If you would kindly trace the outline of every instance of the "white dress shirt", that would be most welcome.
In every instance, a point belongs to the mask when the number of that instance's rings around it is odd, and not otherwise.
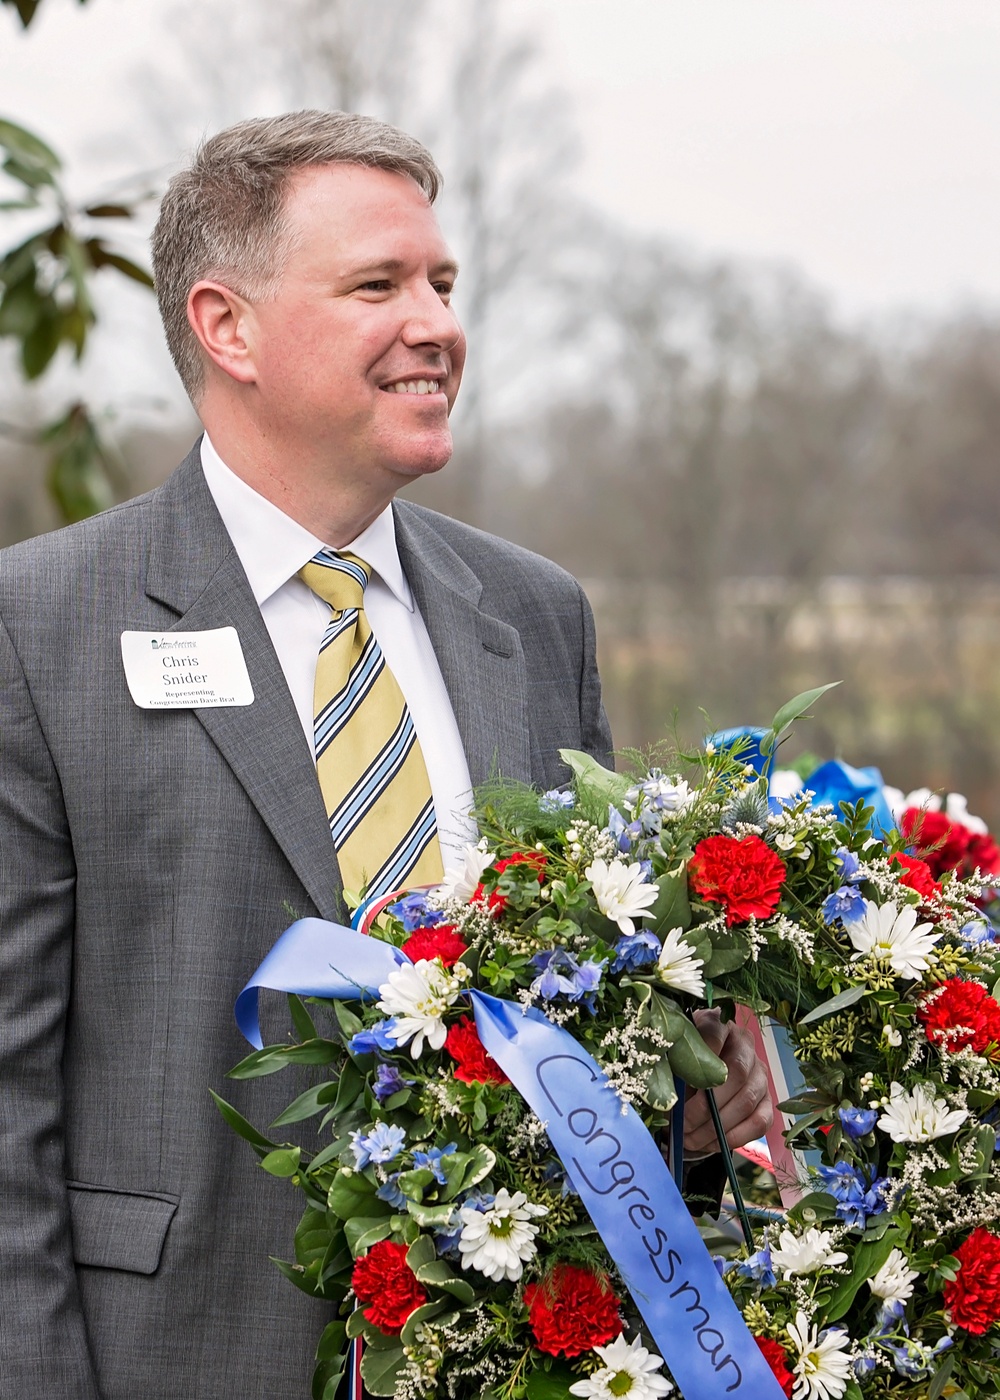
[[[468,817],[471,801],[471,780],[454,713],[424,621],[416,606],[398,554],[391,505],[387,507],[365,531],[345,547],[371,566],[371,579],[365,591],[365,611],[388,664],[402,690],[412,716],[429,775],[445,867],[461,863],[461,853],[475,831]],[[329,607],[297,577],[297,573],[325,544],[256,491],[225,465],[206,434],[201,442],[201,461],[207,484],[241,562],[271,638],[311,752],[313,748],[314,684],[318,652],[330,615]]]

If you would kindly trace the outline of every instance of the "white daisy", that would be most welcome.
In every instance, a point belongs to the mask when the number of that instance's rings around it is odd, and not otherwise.
[[[935,1096],[933,1083],[919,1082],[909,1091],[896,1081],[890,1085],[890,1098],[877,1124],[894,1142],[925,1143],[956,1131],[969,1115],[967,1109],[950,1109],[946,1100]]]
[[[907,1302],[913,1294],[913,1283],[919,1276],[919,1272],[909,1268],[906,1256],[897,1248],[893,1248],[885,1262],[873,1277],[868,1282],[872,1294],[887,1301]]]
[[[850,1344],[848,1333],[840,1329],[828,1329],[818,1334],[816,1327],[810,1324],[804,1312],[798,1311],[795,1322],[789,1324],[787,1329],[798,1356],[792,1371],[796,1378],[792,1400],[840,1400],[852,1375],[852,1360],[846,1349]]]
[[[930,923],[917,924],[917,909],[908,903],[901,908],[891,901],[880,906],[866,899],[864,915],[847,925],[847,931],[856,950],[855,959],[868,955],[888,964],[898,977],[919,978],[935,961],[932,950],[941,935]]]
[[[789,1229],[781,1230],[778,1247],[771,1246],[772,1266],[781,1270],[786,1281],[794,1275],[800,1275],[846,1262],[847,1254],[832,1248],[832,1232],[812,1227],[802,1236],[797,1236]]]
[[[703,973],[704,961],[684,938],[682,929],[676,928],[669,931],[665,937],[658,960],[658,970],[660,979],[664,984],[677,990],[701,997],[706,993]]]
[[[585,876],[590,881],[600,910],[607,917],[615,921],[622,933],[630,935],[635,932],[634,919],[648,914],[659,893],[657,885],[647,882],[641,865],[637,861],[629,864],[616,858],[609,863],[602,859],[596,859],[585,869]]]
[[[674,1391],[673,1385],[659,1370],[664,1365],[663,1358],[643,1347],[641,1333],[629,1345],[622,1334],[612,1342],[593,1349],[605,1364],[602,1368],[569,1386],[570,1394],[590,1400],[655,1400]]]
[[[442,1015],[457,1000],[470,973],[464,964],[456,963],[450,971],[444,969],[438,960],[421,959],[414,964],[404,964],[395,970],[379,988],[381,998],[376,1005],[388,1015],[396,1019],[389,1033],[399,1046],[410,1044],[410,1052],[414,1058],[419,1058],[423,1050],[425,1037],[430,1048],[440,1050],[443,1046],[448,1031]]]
[[[462,865],[451,865],[446,869],[443,882],[432,893],[431,898],[441,901],[454,898],[467,902],[471,899],[481,881],[482,873],[495,861],[496,853],[489,850],[485,838],[476,845],[467,845],[463,853]]]
[[[474,1268],[497,1283],[505,1279],[515,1281],[521,1277],[524,1264],[535,1255],[538,1227],[531,1222],[532,1218],[547,1215],[548,1207],[529,1203],[524,1192],[509,1193],[507,1188],[501,1188],[491,1206],[484,1210],[464,1205],[460,1212],[462,1227],[459,1243],[463,1269]]]

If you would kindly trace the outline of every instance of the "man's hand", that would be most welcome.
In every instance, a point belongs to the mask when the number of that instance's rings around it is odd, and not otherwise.
[[[766,1072],[762,1063],[757,1059],[752,1035],[732,1022],[723,1023],[718,1010],[702,1009],[694,1013],[694,1021],[707,1046],[727,1064],[728,1078],[714,1091],[727,1141],[731,1147],[739,1147],[762,1136],[773,1121],[773,1107],[769,1099]],[[697,1091],[686,1101],[684,1123],[684,1158],[696,1158],[720,1151],[705,1092]]]

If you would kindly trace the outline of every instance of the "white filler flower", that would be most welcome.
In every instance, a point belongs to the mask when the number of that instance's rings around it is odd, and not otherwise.
[[[409,1052],[418,1059],[423,1051],[425,1038],[432,1049],[441,1050],[448,1032],[442,1014],[456,1001],[470,972],[463,964],[457,962],[451,971],[445,970],[437,960],[422,959],[413,964],[405,964],[396,969],[379,988],[381,998],[377,1004],[387,1015],[396,1018],[395,1024],[389,1033],[399,1046],[412,1042]]]
[[[847,931],[856,951],[855,958],[870,955],[889,965],[898,977],[919,978],[934,962],[932,951],[940,936],[931,923],[917,924],[917,909],[911,905],[904,905],[901,909],[891,901],[880,906],[866,899],[864,915],[847,925]]]
[[[646,882],[642,867],[638,862],[627,864],[617,858],[609,863],[602,859],[595,859],[585,871],[586,878],[591,882],[598,905],[603,914],[616,922],[622,933],[630,935],[635,932],[634,919],[648,914],[658,895],[658,886]]]
[[[474,1268],[496,1283],[506,1279],[516,1281],[521,1277],[524,1264],[535,1255],[538,1227],[532,1223],[532,1218],[547,1215],[548,1207],[529,1203],[524,1192],[509,1193],[507,1188],[501,1188],[491,1206],[484,1210],[463,1206],[460,1213],[462,1226],[459,1244],[463,1269]]]
[[[846,1262],[847,1253],[832,1249],[832,1231],[823,1231],[814,1227],[807,1230],[803,1236],[797,1236],[789,1229],[781,1230],[778,1248],[772,1247],[771,1254],[773,1266],[781,1270],[786,1280],[793,1276],[813,1272],[821,1268],[832,1266]]]
[[[887,1301],[908,1302],[912,1295],[914,1282],[919,1276],[919,1272],[909,1268],[906,1257],[900,1249],[894,1247],[885,1262],[873,1277],[868,1282],[872,1294]]]
[[[432,899],[443,900],[455,898],[467,903],[471,899],[481,881],[482,874],[494,861],[495,853],[488,850],[485,838],[476,845],[468,845],[463,852],[463,860],[461,865],[451,865],[446,869],[443,883],[432,894]]]
[[[919,1081],[909,1092],[898,1081],[890,1085],[890,1099],[876,1125],[889,1135],[894,1142],[919,1144],[928,1142],[956,1131],[969,1115],[967,1109],[950,1109],[945,1098],[934,1098],[934,1084]]]
[[[792,1370],[796,1378],[792,1400],[840,1400],[852,1375],[852,1360],[846,1349],[850,1344],[848,1333],[840,1329],[828,1329],[818,1335],[816,1326],[811,1326],[804,1312],[798,1311],[794,1324],[789,1322],[787,1330],[799,1357]]]
[[[594,1350],[604,1363],[604,1367],[570,1386],[569,1393],[590,1400],[653,1400],[673,1392],[674,1386],[659,1370],[664,1365],[663,1358],[643,1347],[641,1334],[629,1345],[622,1334],[607,1346],[595,1346]]]
[[[684,938],[682,928],[676,928],[669,931],[665,937],[658,960],[658,969],[660,980],[669,987],[701,997],[706,993],[703,973],[704,961]]]

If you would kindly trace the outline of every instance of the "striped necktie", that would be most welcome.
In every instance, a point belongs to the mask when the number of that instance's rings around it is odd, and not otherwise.
[[[355,556],[322,549],[298,576],[332,608],[317,660],[314,696],[314,743],[317,771],[344,887],[353,893],[376,898],[410,885],[439,883],[443,873],[433,801],[426,767],[406,701],[373,633],[363,608],[371,568]]]

